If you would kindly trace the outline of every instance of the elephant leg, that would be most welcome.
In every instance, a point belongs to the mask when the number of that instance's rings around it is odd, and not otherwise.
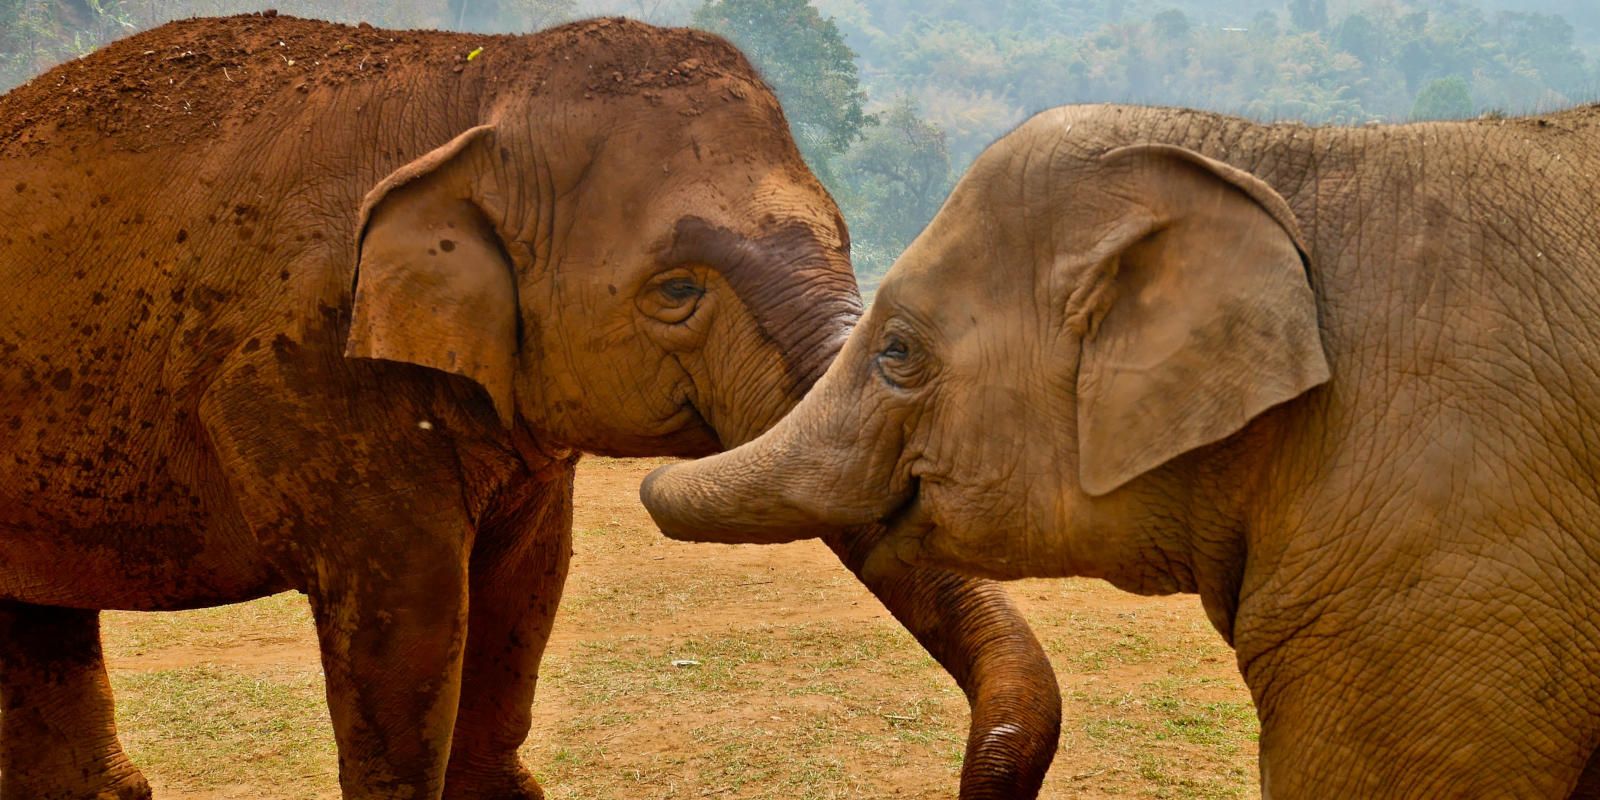
[[[461,662],[467,627],[467,581],[464,552],[459,557],[410,544],[400,537],[394,547],[410,549],[416,556],[403,569],[350,575],[338,570],[310,592],[320,645],[331,717],[338,746],[340,779],[345,798],[431,800],[441,797],[459,695]]]
[[[573,462],[561,464],[550,479],[527,482],[512,500],[501,504],[480,529],[472,556],[469,635],[463,671],[462,692],[444,795],[449,800],[535,800],[542,797],[541,789],[516,753],[528,734],[540,660],[551,631],[566,577],[571,551]]]
[[[152,795],[146,780],[122,750],[116,732],[111,691],[102,655],[98,611],[67,609],[18,604],[0,605],[0,732],[0,799],[14,800],[144,800]]]
[[[299,364],[287,344],[276,361],[261,347],[259,369],[234,369],[205,396],[201,409],[239,513],[287,581],[309,594],[319,639],[330,714],[338,747],[340,780],[345,798],[437,800],[442,794],[460,691],[461,664],[467,636],[469,562],[477,525],[455,439],[442,433],[459,422],[446,416],[451,408],[420,389],[387,390],[376,365]]]

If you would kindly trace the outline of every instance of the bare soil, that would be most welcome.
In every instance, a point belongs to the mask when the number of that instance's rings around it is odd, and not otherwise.
[[[588,459],[579,470],[574,568],[542,674],[533,734],[523,754],[554,800],[565,798],[941,798],[954,796],[967,718],[965,701],[954,684],[819,542],[752,548],[682,544],[661,538],[636,500],[638,481],[656,462]],[[1255,797],[1255,719],[1231,658],[1192,597],[1141,598],[1089,581],[1037,581],[1010,587],[1053,657],[1067,702],[1063,741],[1044,792],[1045,797]],[[282,595],[252,604],[180,614],[107,614],[107,637],[124,741],[164,798],[337,798],[337,782],[313,633],[301,597]]]

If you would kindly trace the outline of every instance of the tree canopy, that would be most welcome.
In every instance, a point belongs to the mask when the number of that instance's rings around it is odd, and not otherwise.
[[[807,0],[712,0],[693,12],[694,25],[724,35],[740,47],[761,69],[766,80],[780,95],[799,147],[817,172],[828,176],[834,160],[860,138],[869,120],[863,109],[866,97],[859,85],[855,53],[846,45],[833,20],[824,18]]]

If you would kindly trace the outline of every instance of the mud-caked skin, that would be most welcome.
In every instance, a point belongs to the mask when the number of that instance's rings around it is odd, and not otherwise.
[[[774,97],[734,48],[707,34],[601,19],[521,38],[385,31],[269,16],[178,22],[112,45],[0,97],[0,642],[0,799],[148,797],[147,784],[119,747],[99,640],[98,609],[168,610],[235,602],[295,588],[311,598],[347,798],[537,798],[541,791],[515,754],[527,734],[538,667],[567,573],[576,453],[699,455],[750,439],[782,415],[826,368],[861,311],[836,206],[803,165]],[[1058,693],[1042,650],[996,585],[933,569],[867,566],[878,528],[831,535],[839,555],[960,681],[975,707],[962,796],[1032,797],[1054,751]]]
[[[645,502],[669,535],[737,541],[780,539],[815,526],[886,519],[894,530],[871,559],[943,566],[994,577],[1093,575],[1140,593],[1194,592],[1228,643],[1259,709],[1262,794],[1275,798],[1597,797],[1600,787],[1600,457],[1600,106],[1532,118],[1348,129],[1259,124],[1190,110],[1094,106],[1046,111],[989,149],[962,180],[944,209],[892,269],[840,357],[797,409],[761,438],[727,453],[658,471],[645,483]]]

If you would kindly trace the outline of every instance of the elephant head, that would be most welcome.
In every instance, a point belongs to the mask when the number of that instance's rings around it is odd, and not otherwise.
[[[1299,229],[1287,204],[1259,178],[1188,150],[1168,145],[1108,143],[1084,130],[1074,137],[1070,111],[1042,114],[989,149],[965,176],[940,214],[892,268],[872,307],[816,389],[779,425],[746,446],[705,460],[659,469],[642,488],[645,503],[668,536],[746,542],[787,539],[799,531],[883,520],[894,529],[885,546],[901,559],[995,577],[1088,575],[1144,591],[1180,590],[1146,568],[1148,533],[1185,527],[1195,515],[1225,513],[1199,499],[1220,483],[1223,493],[1242,491],[1240,460],[1229,446],[1264,425],[1271,409],[1328,380],[1328,373]]]
[[[861,313],[844,222],[831,198],[804,165],[775,97],[734,48],[703,33],[649,31],[634,42],[627,64],[611,69],[573,58],[562,74],[537,76],[526,106],[513,103],[382,180],[364,201],[348,355],[408,363],[452,373],[477,383],[499,422],[542,444],[617,456],[702,455],[747,441],[775,422],[812,386],[836,354]],[[1031,797],[1052,757],[1059,723],[1059,696],[1046,658],[1019,616],[995,587],[943,572],[901,568],[864,573],[867,554],[882,531],[831,532],[828,543],[966,688],[975,708],[962,797]],[[553,103],[538,90],[545,85],[589,86],[583,97]],[[613,39],[641,26],[614,22]]]
[[[349,355],[418,364],[465,376],[483,387],[504,425],[524,425],[541,441],[613,455],[695,455],[744,441],[774,421],[822,372],[860,312],[843,220],[794,147],[777,102],[737,52],[704,36],[690,35],[699,59],[660,46],[662,39],[641,37],[641,64],[660,63],[660,75],[616,72],[599,93],[560,107],[530,91],[528,105],[508,104],[481,124],[392,173],[367,195],[363,207]],[[595,81],[586,64],[548,81],[582,85]]]

